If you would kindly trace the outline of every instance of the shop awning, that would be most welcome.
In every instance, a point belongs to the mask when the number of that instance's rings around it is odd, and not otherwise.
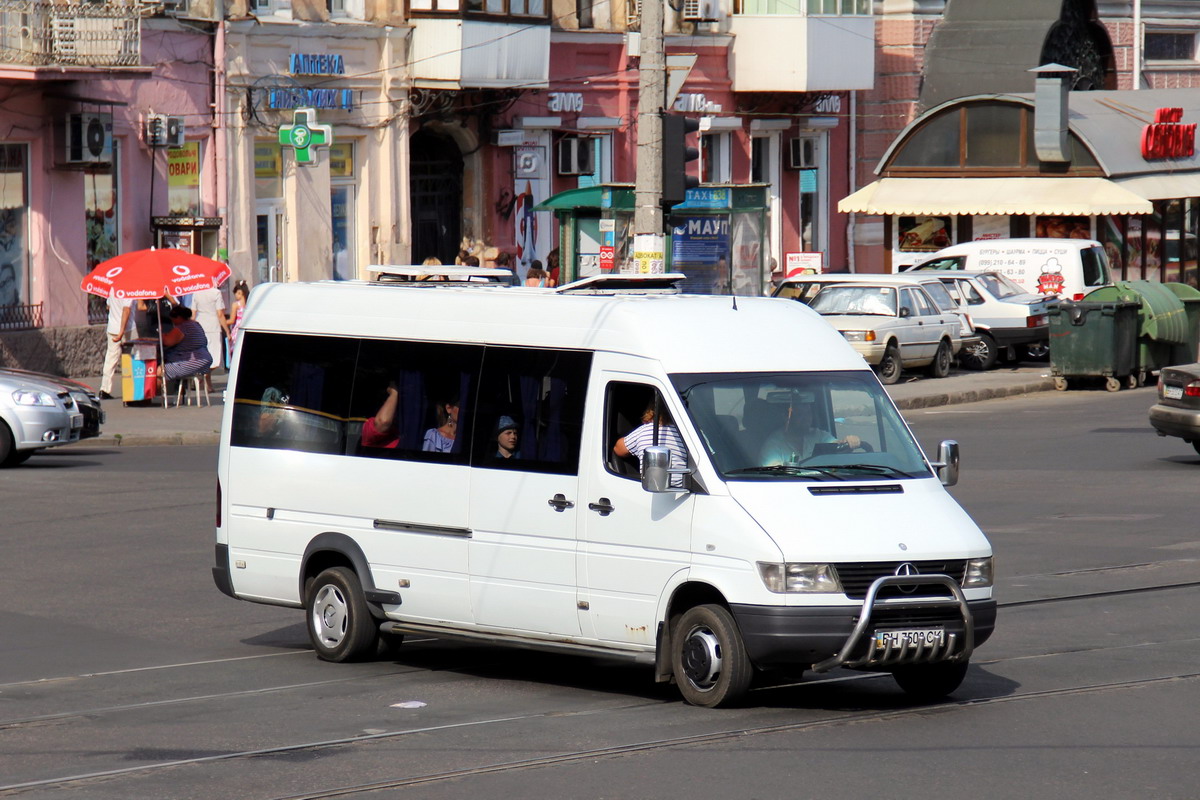
[[[1200,197],[1200,172],[1175,173],[1167,172],[1163,173],[1113,179],[1117,185],[1149,200],[1155,200]]]
[[[567,210],[577,208],[600,208],[603,191],[602,187],[598,185],[589,187],[583,187],[564,191],[552,196],[534,207],[534,211],[555,210]]]
[[[838,202],[838,211],[888,215],[938,216],[943,215],[1069,215],[1073,216],[1147,214],[1153,211],[1152,202],[1104,178],[1072,178],[1039,177],[1035,178],[881,178]]]

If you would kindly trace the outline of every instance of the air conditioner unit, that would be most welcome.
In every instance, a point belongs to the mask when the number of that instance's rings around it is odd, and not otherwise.
[[[682,20],[696,22],[714,22],[720,20],[720,0],[683,0]]]
[[[186,138],[186,130],[183,118],[178,117],[169,116],[165,118],[165,142],[166,146],[176,148],[181,147],[185,144]]]
[[[66,163],[106,163],[112,161],[112,116],[108,113],[90,112],[70,113],[66,119]]]
[[[595,170],[593,162],[593,145],[590,137],[582,137],[568,136],[559,140],[558,145],[557,171],[559,175],[589,175],[594,174]]]
[[[789,147],[788,168],[795,170],[818,168],[816,156],[816,140],[812,138],[797,137],[789,140]]]

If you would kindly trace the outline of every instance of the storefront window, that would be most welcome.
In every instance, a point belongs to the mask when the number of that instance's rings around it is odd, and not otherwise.
[[[729,183],[729,143],[730,137],[728,133],[716,133],[700,135],[701,153],[701,183]]]
[[[21,306],[30,303],[29,290],[28,224],[29,214],[27,192],[27,147],[22,144],[0,144],[0,330],[33,326]]]
[[[282,198],[281,157],[281,147],[278,142],[256,141],[254,147],[254,168],[255,196],[257,200]]]
[[[905,141],[902,147],[895,155],[892,164],[897,167],[958,167],[960,163],[960,111],[956,109],[931,119]]]
[[[101,164],[89,168],[84,174],[84,200],[86,243],[86,264],[88,271],[101,262],[117,255],[119,251],[119,236],[120,226],[117,182],[114,177],[117,173],[119,142],[113,142],[113,163]],[[100,321],[106,316],[107,311],[104,299],[88,294],[88,313],[90,322]]]
[[[349,280],[357,277],[357,265],[355,256],[354,223],[355,190],[354,175],[354,143],[338,143],[330,146],[331,204],[332,248],[333,257],[332,274],[333,280]]]
[[[948,216],[934,217],[920,217],[902,216],[897,218],[899,238],[899,251],[904,252],[934,252],[951,245],[952,217]]]

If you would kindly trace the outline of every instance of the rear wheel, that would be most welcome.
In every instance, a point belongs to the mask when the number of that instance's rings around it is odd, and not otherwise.
[[[987,370],[995,366],[997,359],[997,346],[993,337],[986,333],[981,333],[979,342],[966,347],[960,357],[960,361],[965,368],[976,370]]]
[[[716,707],[732,704],[748,690],[753,676],[753,670],[736,624],[730,612],[721,605],[707,604],[688,609],[679,620],[672,636],[672,667],[675,679],[684,698],[690,704],[705,707]]]
[[[943,339],[939,344],[934,359],[927,369],[929,376],[935,378],[945,378],[950,372],[953,355],[950,343]]]
[[[309,587],[307,603],[308,633],[316,653],[321,659],[334,662],[359,660],[374,653],[377,645],[377,625],[370,613],[357,574],[347,567],[333,567],[321,572]]]
[[[885,385],[895,384],[899,380],[902,370],[902,366],[899,351],[895,343],[889,343],[878,366],[878,374],[881,383]]]
[[[901,668],[894,670],[893,676],[899,687],[915,700],[926,702],[940,700],[953,692],[960,686],[966,675],[968,667],[968,662],[940,662],[936,663]]]

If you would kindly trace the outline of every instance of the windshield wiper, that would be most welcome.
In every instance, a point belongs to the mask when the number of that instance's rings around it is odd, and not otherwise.
[[[917,476],[891,467],[871,464],[860,464],[836,465],[830,468],[835,469],[843,469],[864,471],[891,476],[905,477],[910,478]]]
[[[862,311],[823,311],[819,310],[818,313],[822,315],[832,316],[837,315],[873,316],[882,316],[891,317],[896,315],[886,312]]]
[[[814,473],[839,480],[846,480],[846,478],[837,475],[828,467],[823,467],[803,465],[786,464],[780,465],[761,466],[742,468],[726,472],[725,474],[731,476],[736,475],[759,474],[777,474],[798,475]]]

